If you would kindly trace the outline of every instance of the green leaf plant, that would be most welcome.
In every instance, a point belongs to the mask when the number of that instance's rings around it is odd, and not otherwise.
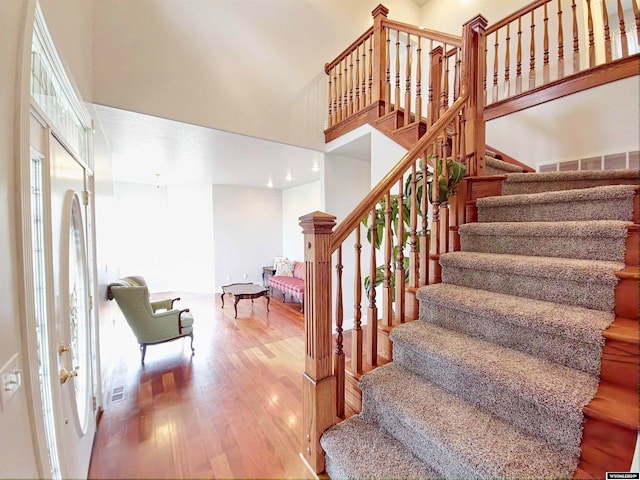
[[[422,198],[424,190],[425,176],[426,176],[428,199],[432,202],[433,166],[435,163],[438,172],[439,180],[438,200],[441,205],[447,202],[454,189],[464,177],[466,172],[466,165],[451,159],[447,159],[447,178],[441,176],[445,159],[440,158],[435,161],[433,155],[429,155],[428,162],[431,167],[425,171],[422,167],[422,160],[420,160],[416,173],[416,200],[419,218],[423,216],[422,207]],[[405,226],[401,246],[403,251],[410,236],[410,202],[413,185],[413,178],[411,172],[405,180],[404,193],[405,200],[403,206],[401,218],[398,195],[390,195],[391,207],[391,226],[394,238],[397,244],[399,223],[402,219]],[[387,198],[385,195],[377,204],[375,210],[375,249],[380,250],[385,234],[385,214]],[[376,267],[374,288],[382,284],[384,277],[385,264]],[[367,229],[367,241],[371,244],[370,212],[363,218],[362,223]],[[409,278],[409,258],[405,257],[403,262],[405,273],[405,283]],[[364,285],[368,297],[372,284],[370,276],[365,276]],[[391,284],[393,298],[395,301],[395,275],[392,271]],[[393,259],[397,258],[398,250],[401,245],[395,244],[393,250]],[[395,262],[392,261],[392,269],[395,269]]]

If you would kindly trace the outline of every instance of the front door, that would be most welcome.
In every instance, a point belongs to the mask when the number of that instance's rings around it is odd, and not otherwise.
[[[92,369],[93,348],[92,341],[92,306],[90,272],[87,248],[89,235],[85,195],[89,178],[86,171],[54,136],[50,135],[50,210],[52,240],[54,315],[50,320],[51,370],[55,379],[54,396],[56,433],[60,444],[60,466],[62,478],[87,478],[88,469],[96,424]]]

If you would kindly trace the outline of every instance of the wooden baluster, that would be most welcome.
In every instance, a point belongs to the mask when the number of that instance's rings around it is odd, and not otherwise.
[[[362,107],[360,100],[360,45],[356,46],[356,51],[355,84],[355,112],[359,111]]]
[[[303,405],[302,434],[303,458],[314,471],[318,473],[324,471],[324,453],[319,442],[320,436],[325,430],[336,422],[336,380],[331,367],[333,354],[331,328],[332,321],[331,308],[331,255],[330,248],[332,232],[335,222],[335,217],[321,212],[316,212],[300,217],[304,235],[305,285],[304,312],[305,330],[305,362],[302,387]]]
[[[350,64],[349,67],[349,95],[348,114],[349,116],[353,115],[354,111],[354,72],[353,55],[352,51],[349,56],[349,60]]]
[[[623,58],[628,56],[628,46],[626,32],[624,17],[624,12],[621,0],[617,0],[617,4],[619,23],[620,32],[621,50],[622,59]],[[635,1],[631,3],[635,3]]]
[[[636,1],[631,1],[632,4],[634,15],[636,27],[637,40],[640,45],[640,10]]]
[[[367,72],[367,61],[366,38],[362,45],[362,71],[361,94],[361,107],[363,108],[368,105],[369,105],[370,101],[367,96],[367,81],[368,77]]]
[[[384,216],[385,220],[384,263],[383,294],[383,325],[392,326],[392,309],[393,295],[391,281],[392,274],[391,271],[392,267],[393,235],[391,217],[392,209],[390,192],[387,192],[385,199],[385,205]]]
[[[428,108],[428,127],[434,124],[439,117],[440,86],[441,78],[443,51],[442,47],[438,45],[435,49],[431,48],[431,63],[429,85]],[[431,41],[431,46],[434,44]]]
[[[416,53],[416,86],[415,109],[415,119],[418,124],[421,122],[422,114],[421,81],[422,81],[421,62],[422,64],[421,55],[421,37],[418,37],[418,41]]]
[[[589,49],[589,68],[593,68],[595,65],[595,47],[594,32],[592,11],[591,6],[591,0],[586,0],[587,6],[588,29]]]
[[[573,29],[573,73],[577,73],[580,69],[579,41],[578,30],[578,25],[576,9],[576,4],[575,0],[572,0],[572,13],[573,19],[572,23]]]
[[[369,301],[369,305],[367,313],[367,364],[370,366],[377,366],[377,334],[378,312],[376,304],[376,291],[375,287],[377,274],[376,255],[376,241],[377,235],[376,208],[374,207],[371,212],[370,239],[371,237],[370,264],[370,271],[369,276],[370,280]]]
[[[602,8],[602,12],[604,31],[604,37],[605,59],[606,64],[612,61],[612,57],[611,36],[610,35],[609,18],[606,4],[606,0],[601,2]]]
[[[516,78],[515,91],[516,95],[522,93],[522,17],[518,17],[518,34],[517,32],[518,39],[517,49],[516,70]]]
[[[441,115],[448,109],[449,103],[449,97],[448,99],[449,91],[449,58],[446,54],[447,50],[447,46],[445,44],[444,49],[443,60],[444,64],[442,80],[441,89],[441,102],[440,109]]]
[[[498,95],[498,74],[499,64],[498,60],[499,46],[499,38],[498,34],[499,30],[496,30],[495,34],[494,57],[493,85],[492,96],[492,102],[497,102],[499,98]]]
[[[386,29],[386,56],[385,87],[385,113],[389,113],[392,111],[391,92],[391,63],[390,52],[391,34],[391,30]]]
[[[544,3],[544,25],[543,48],[543,84],[547,84],[550,80],[549,61],[549,45],[548,22],[548,11],[547,7],[548,3]]]
[[[535,64],[535,19],[534,10],[531,13],[531,25],[530,54],[530,58],[529,81],[529,89],[534,89],[536,81]]]
[[[455,65],[454,82],[455,86],[454,95],[454,102],[459,97],[460,93],[461,80],[460,78],[461,68],[461,64],[460,51],[461,50],[457,49],[455,55]]]
[[[337,281],[336,302],[336,314],[335,318],[336,330],[336,344],[334,358],[334,375],[336,379],[336,414],[340,417],[344,415],[345,407],[345,358],[343,350],[343,302],[342,279],[342,272],[343,268],[342,259],[342,246],[339,246],[337,252],[336,277]]]
[[[407,34],[406,57],[406,71],[405,94],[405,120],[404,124],[408,126],[411,122],[411,70],[412,62],[411,49],[410,34]]]
[[[414,162],[411,168],[411,177],[410,186],[411,190],[410,205],[410,232],[409,243],[410,247],[409,264],[409,285],[413,288],[417,288],[419,279],[418,274],[419,261],[418,257],[417,220],[418,215],[417,194],[417,176],[416,163]],[[426,190],[424,190],[423,195],[425,194]]]
[[[374,40],[371,34],[369,45],[369,73],[368,92],[369,104],[371,104],[373,100],[373,91],[372,93],[373,85],[373,50],[374,52],[373,46]]]
[[[564,78],[564,40],[563,36],[562,9],[562,0],[558,0],[557,5],[558,13],[558,27],[559,25],[558,34],[558,63],[557,78]]]
[[[484,62],[483,60],[485,76],[483,78],[483,101],[486,106],[488,103],[487,79],[488,73],[487,65],[488,59],[488,45],[485,45],[484,54]]]
[[[439,199],[439,180],[442,175],[438,173],[438,168],[439,158],[435,156],[432,163],[433,171],[433,176],[431,194],[432,206],[431,233],[431,243],[430,254],[437,256],[431,262],[429,284],[440,283],[441,279],[441,268],[438,261],[441,250],[440,239]]]
[[[445,203],[445,208],[440,211],[440,235],[441,253],[449,252],[449,215],[447,198],[439,199]],[[443,165],[441,178],[448,179],[448,159],[449,157],[446,144],[442,155]]]
[[[337,89],[336,93],[338,101],[337,108],[337,117],[338,115],[337,121],[340,122],[343,120],[343,108],[342,103],[343,99],[342,94],[342,74],[341,61],[336,65],[337,73],[337,78],[336,89]]]
[[[404,188],[402,177],[398,182],[398,223],[397,240],[398,250],[396,258],[395,277],[395,319],[396,323],[404,323],[405,319],[405,291],[406,287],[405,280],[404,255],[404,239],[405,235],[404,224]]]
[[[456,185],[452,188],[452,192],[448,201],[448,212],[447,233],[449,251],[460,251],[460,243],[458,230],[460,225],[458,215],[458,185]]]
[[[422,165],[423,186],[421,202],[421,213],[422,226],[419,238],[419,279],[418,277],[419,286],[427,285],[429,280],[429,252],[428,221],[428,206],[429,202],[428,197],[427,179],[428,169],[427,153],[424,152],[421,159]]]
[[[358,373],[362,373],[363,369],[363,332],[361,326],[361,322],[362,314],[361,310],[362,290],[361,265],[361,252],[362,248],[361,241],[361,228],[360,223],[357,226],[355,235],[356,241],[354,246],[355,254],[355,267],[354,290],[354,326],[352,330],[352,371]]]
[[[395,109],[399,110],[401,106],[400,76],[400,31],[396,30],[396,40],[395,75]],[[399,123],[399,125],[404,125],[404,123]]]
[[[342,94],[343,96],[343,118],[346,119],[349,117],[348,93],[348,57],[345,57],[344,62],[343,90]]]
[[[507,24],[506,29],[506,36],[505,43],[506,41],[505,54],[505,63],[504,86],[504,98],[508,98],[510,95],[510,24]]]
[[[329,69],[328,76],[328,101],[329,105],[328,106],[328,126],[329,128],[333,126],[333,100],[332,95],[333,97],[332,83],[331,72]]]

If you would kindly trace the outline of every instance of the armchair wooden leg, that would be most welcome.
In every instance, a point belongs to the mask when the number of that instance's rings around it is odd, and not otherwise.
[[[145,359],[147,345],[146,344],[142,344],[140,345],[141,357],[141,363],[144,363],[144,359]]]

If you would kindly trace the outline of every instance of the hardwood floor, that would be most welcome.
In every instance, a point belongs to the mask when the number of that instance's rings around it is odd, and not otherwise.
[[[104,413],[98,427],[88,478],[313,478],[298,455],[301,450],[302,395],[301,390],[304,359],[303,316],[295,303],[282,304],[277,296],[272,301],[267,315],[265,299],[243,300],[238,304],[238,318],[234,319],[233,303],[227,300],[224,310],[220,306],[220,296],[181,295],[183,299],[176,306],[190,308],[194,316],[195,356],[191,356],[188,339],[148,347],[144,367],[140,362],[137,343],[122,319],[122,343],[112,346],[121,353],[111,377]]]

